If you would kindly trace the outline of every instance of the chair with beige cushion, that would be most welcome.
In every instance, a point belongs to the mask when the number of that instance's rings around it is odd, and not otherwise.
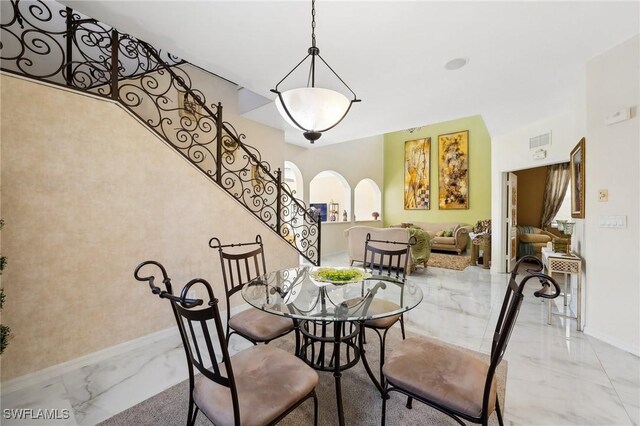
[[[541,260],[541,252],[543,247],[546,247],[547,243],[553,240],[554,236],[553,234],[536,227],[521,225],[519,225],[516,230],[517,236],[517,257],[520,258],[527,255],[532,255]]]
[[[499,424],[503,425],[502,415],[498,398],[495,374],[504,354],[522,302],[524,285],[534,277],[543,284],[543,288],[534,293],[535,297],[554,298],[560,294],[560,287],[550,276],[543,274],[541,261],[530,255],[517,262],[511,274],[493,337],[489,364],[469,351],[431,338],[421,337],[409,338],[398,344],[383,366],[383,373],[386,380],[383,397],[382,412],[382,425],[385,426],[386,406],[389,393],[398,392],[408,396],[407,407],[411,408],[413,398],[448,415],[463,425],[462,419],[475,423],[488,424],[489,417],[496,411]],[[535,270],[527,270],[528,274],[518,283],[516,279],[519,267],[522,261],[534,261],[537,266]],[[556,288],[554,293],[547,291],[551,284]]]
[[[270,345],[253,346],[230,357],[219,310],[218,303],[208,282],[202,279],[195,279],[186,284],[179,296],[173,294],[171,282],[164,267],[155,261],[147,261],[137,266],[134,275],[138,281],[147,282],[154,294],[169,300],[177,323],[187,360],[189,375],[189,402],[187,425],[193,425],[200,410],[214,424],[220,426],[259,425],[274,425],[310,397],[314,400],[314,425],[317,425],[318,404],[315,389],[319,379],[315,371],[294,355]],[[152,268],[159,268],[166,291],[155,285],[155,276],[140,273]],[[206,295],[201,299],[186,298],[191,291]],[[195,369],[200,374],[197,378]]]
[[[374,274],[393,276],[397,279],[400,287],[401,304],[408,261],[410,254],[411,245],[415,243],[415,236],[407,242],[384,241],[371,239],[371,234],[367,234],[364,249],[364,269]],[[387,331],[399,321],[403,340],[405,337],[404,318],[401,314],[375,319],[363,321],[364,328],[373,330],[377,334],[380,344],[380,379],[383,380],[382,369],[385,358],[385,346]],[[398,310],[400,306],[388,301],[374,299],[371,303],[370,309],[381,312]],[[376,247],[376,243],[379,244],[383,243],[387,246],[397,246],[393,249],[385,249]]]
[[[344,233],[348,241],[348,254],[350,265],[353,265],[354,262],[364,262],[364,250],[366,238],[369,234],[371,239],[382,241],[392,241],[407,244],[411,238],[409,229],[397,227],[387,228],[379,228],[368,226],[358,226],[349,227]],[[392,250],[397,248],[394,244],[376,243],[372,245],[381,249]],[[406,268],[406,273],[410,274],[414,267],[412,260],[409,256]],[[404,256],[400,261],[404,264]]]
[[[223,245],[217,237],[212,238],[209,243],[211,248],[218,249],[219,253],[227,305],[227,319],[226,336],[228,340],[234,332],[255,344],[260,343],[267,343],[292,331],[296,328],[293,319],[272,315],[260,310],[249,308],[231,317],[231,297],[240,292],[247,282],[266,273],[266,264],[261,236],[257,234],[255,242],[241,243],[235,243]],[[296,331],[296,354],[299,348],[299,336]],[[246,247],[251,247],[247,251]]]

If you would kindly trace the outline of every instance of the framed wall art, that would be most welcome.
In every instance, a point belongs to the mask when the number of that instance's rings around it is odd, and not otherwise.
[[[572,218],[585,218],[585,138],[582,138],[571,152],[570,157],[571,198],[571,214]]]
[[[430,209],[430,152],[431,138],[425,138],[405,142],[404,149],[404,209]]]
[[[201,115],[202,106],[196,101],[192,95],[184,91],[178,91],[178,101],[179,107],[178,112],[180,117],[188,118],[194,121],[198,121],[198,120]]]
[[[438,136],[439,174],[439,209],[449,210],[450,209],[469,209],[469,173],[468,130]]]
[[[309,206],[309,212],[316,220],[320,219],[321,222],[326,222],[327,220],[327,203],[310,203]]]

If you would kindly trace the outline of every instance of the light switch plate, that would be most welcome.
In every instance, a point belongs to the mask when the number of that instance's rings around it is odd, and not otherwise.
[[[606,189],[602,189],[598,191],[598,201],[603,202],[607,202],[608,200],[608,190]]]
[[[627,228],[627,215],[604,215],[599,217],[599,227],[604,228]]]

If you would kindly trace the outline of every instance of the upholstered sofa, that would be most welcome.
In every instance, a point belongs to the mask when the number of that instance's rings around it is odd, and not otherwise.
[[[345,236],[348,240],[348,253],[349,261],[352,266],[354,262],[364,262],[365,240],[368,233],[371,235],[371,239],[385,241],[408,242],[410,237],[410,230],[407,228],[396,227],[386,228],[381,228],[366,226],[354,226],[344,231]],[[384,249],[398,250],[398,244],[370,243],[372,246]],[[412,259],[408,259],[407,274],[409,274],[415,269],[416,265]],[[422,263],[426,267],[428,257],[426,257]],[[404,263],[404,258],[401,258],[401,263]]]
[[[516,230],[517,246],[517,258],[520,258],[526,255],[533,255],[540,259],[541,259],[541,249],[546,246],[548,242],[552,241],[555,236],[551,233],[536,227],[519,225]]]
[[[459,254],[467,248],[469,241],[469,233],[472,227],[466,224],[457,222],[445,223],[411,222],[413,226],[419,227],[428,232],[432,239],[431,242],[431,249],[455,252]],[[446,232],[451,230],[451,236],[438,236],[442,231]]]

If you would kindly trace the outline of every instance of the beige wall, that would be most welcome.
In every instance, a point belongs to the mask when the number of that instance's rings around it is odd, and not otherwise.
[[[547,166],[513,172],[517,175],[518,194],[517,199],[517,221],[519,225],[525,225],[529,226],[540,227],[542,213],[545,183],[547,171]]]
[[[570,152],[582,137],[586,137],[585,153],[586,195],[585,219],[577,219],[572,238],[572,250],[584,259],[583,281],[586,303],[584,321],[585,333],[635,354],[640,355],[640,245],[640,126],[637,115],[640,102],[640,36],[636,36],[590,60],[583,74],[577,74],[573,110],[542,120],[493,139],[493,185],[492,216],[494,221],[501,221],[504,202],[500,179],[504,172],[568,161]],[[534,162],[528,148],[528,138],[551,130],[553,140],[547,151],[547,159]],[[493,259],[492,270],[502,271],[505,261],[499,262],[504,241],[502,229],[494,227],[494,241],[502,241],[502,245],[494,244],[492,248]],[[599,227],[600,217],[610,215],[622,215],[627,217],[627,227],[622,229]],[[604,117],[614,113],[622,108],[629,108],[633,111],[631,119],[608,126],[604,122]],[[609,189],[609,202],[598,202],[598,189]]]
[[[640,122],[637,115],[640,101],[640,36],[636,36],[589,61],[586,72],[587,130],[585,149],[585,168],[586,178],[585,209],[584,232],[587,239],[586,250],[582,250],[588,277],[586,290],[587,314],[585,332],[636,354],[640,355],[640,147]],[[608,215],[622,215],[627,217],[627,226],[623,229],[604,228],[599,226],[599,217]],[[612,114],[622,108],[632,108],[633,114],[631,119],[608,126],[604,122],[604,117]],[[608,189],[609,198],[607,202],[598,201],[599,189]]]
[[[505,215],[506,195],[504,191],[504,175],[509,172],[549,165],[569,161],[569,154],[574,145],[585,135],[584,130],[576,125],[578,113],[573,111],[548,118],[528,125],[503,135],[492,137],[492,163],[491,167],[492,179],[492,194],[491,209],[492,223],[503,223]],[[503,227],[492,226],[492,262],[491,269],[495,272],[506,272],[506,255],[505,257],[506,237]],[[533,153],[529,148],[529,137],[552,131],[552,143],[547,148],[547,157],[542,160],[533,160]],[[580,224],[576,225],[576,233],[580,233]],[[577,235],[572,240],[577,240]],[[581,90],[577,86],[576,91]]]
[[[209,237],[216,235],[224,241],[252,240],[258,232],[265,240],[268,268],[273,269],[297,265],[298,254],[197,170],[116,105],[3,75],[1,81],[2,120],[1,133],[2,216],[8,224],[2,234],[2,254],[9,257],[9,265],[1,279],[8,296],[1,320],[12,328],[14,336],[2,358],[2,380],[14,378],[172,326],[173,320],[168,304],[151,295],[149,288],[133,279],[133,269],[142,260],[154,259],[165,264],[177,288],[193,277],[203,277],[213,283],[216,294],[222,297],[223,291],[216,254],[208,246]],[[254,138],[264,135],[275,145],[282,133],[255,125],[250,129]]]
[[[317,147],[307,149],[289,144],[285,144],[285,159],[292,162],[301,170],[304,188],[304,200],[308,205],[309,199],[309,183],[320,172],[326,170],[334,170],[343,176],[351,188],[351,206],[354,206],[353,190],[362,179],[368,178],[374,181],[382,191],[384,163],[383,154],[383,136],[374,136],[344,143],[322,146],[322,138],[316,143]],[[351,226],[355,225],[350,214],[349,222],[344,222],[322,225],[322,235],[321,252],[322,256],[341,252],[345,252],[346,260],[347,240],[344,234],[344,230]],[[382,226],[380,219],[377,223],[373,221],[358,223],[358,225]],[[346,209],[350,213],[351,209]]]

